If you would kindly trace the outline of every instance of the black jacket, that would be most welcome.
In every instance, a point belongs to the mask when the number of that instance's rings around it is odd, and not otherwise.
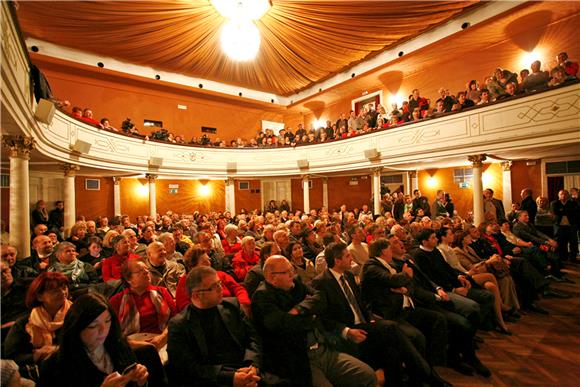
[[[208,349],[205,335],[198,318],[196,318],[194,307],[190,305],[169,322],[169,328],[167,349],[169,360],[169,371],[170,386],[190,386],[195,381],[196,385],[203,386],[232,385],[233,376],[235,369],[222,364],[212,364],[208,362]],[[236,298],[228,298],[223,300],[221,304],[217,306],[219,314],[228,331],[223,334],[229,334],[234,341],[245,353],[244,359],[239,359],[240,366],[258,365],[259,361],[258,345],[255,332],[250,324],[240,310]]]
[[[461,273],[450,266],[444,259],[438,249],[434,249],[431,253],[418,248],[416,248],[410,252],[417,265],[428,278],[439,285],[447,292],[455,288],[461,287],[462,285],[458,278]]]
[[[324,331],[319,319],[314,316],[324,310],[324,305],[318,292],[302,283],[298,277],[294,278],[294,287],[288,291],[277,288],[264,281],[260,285],[252,297],[252,312],[256,329],[262,341],[262,362],[261,369],[266,372],[274,374],[283,379],[291,381],[292,385],[308,386],[312,385],[312,380],[308,354],[309,337],[313,335],[318,336],[316,341],[324,343],[324,339],[320,336]],[[297,315],[292,315],[287,312],[296,307],[301,312]]]

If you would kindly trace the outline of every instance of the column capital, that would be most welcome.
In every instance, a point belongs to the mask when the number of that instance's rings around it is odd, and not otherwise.
[[[512,162],[511,160],[507,160],[502,162],[501,161],[502,170],[506,172],[511,170]]]
[[[408,173],[410,178],[418,177],[416,176],[418,175],[417,171],[412,170],[414,171],[409,171]]]
[[[80,167],[78,165],[65,163],[61,167],[66,177],[73,177],[77,174],[75,173],[80,170]]]
[[[119,177],[116,176],[112,177],[114,184],[115,185],[119,185],[122,179],[122,177]]]
[[[19,158],[29,160],[30,158],[30,152],[35,148],[36,142],[34,138],[26,136],[20,135],[15,136],[11,135],[2,135],[2,144],[4,148],[8,151],[9,157],[14,158]]]
[[[154,174],[146,174],[145,176],[149,183],[155,183],[156,179],[158,178],[158,175]]]
[[[468,157],[468,161],[471,162],[473,167],[482,167],[483,163],[486,159],[486,155],[484,154],[478,154],[476,155],[469,155]]]
[[[310,179],[310,175],[306,174],[304,174],[300,176],[302,181],[308,180]]]
[[[376,173],[378,174],[382,172],[384,168],[382,167],[373,167],[375,168],[371,168],[372,173]]]
[[[233,185],[235,181],[236,180],[232,177],[226,177],[225,181],[226,185]]]

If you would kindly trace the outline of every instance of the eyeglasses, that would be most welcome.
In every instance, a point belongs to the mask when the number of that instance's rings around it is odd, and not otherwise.
[[[219,280],[213,284],[208,288],[202,289],[198,289],[194,291],[200,293],[205,292],[210,292],[215,291],[222,288],[222,284],[221,280]]]
[[[131,273],[132,275],[139,274],[149,273],[151,271],[148,269],[143,268],[143,269],[136,271]]]
[[[291,267],[287,270],[283,271],[271,272],[271,274],[284,274],[284,275],[288,274],[292,275],[296,272],[295,271],[293,267]]]

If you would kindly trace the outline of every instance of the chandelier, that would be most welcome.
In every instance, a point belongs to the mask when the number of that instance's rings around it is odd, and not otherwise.
[[[258,52],[261,41],[259,31],[254,22],[255,20],[259,20],[269,9],[271,5],[270,0],[211,0],[213,7],[227,20],[222,27],[220,40],[222,49],[227,56],[233,60],[238,61],[247,61],[255,58]]]

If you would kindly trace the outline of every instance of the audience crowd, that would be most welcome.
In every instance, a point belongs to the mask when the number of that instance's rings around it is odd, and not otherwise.
[[[365,202],[359,209],[291,211],[287,203],[270,202],[265,211],[181,214],[172,212],[156,217],[79,219],[64,241],[62,201],[49,213],[43,200],[35,205],[31,215],[34,231],[31,257],[20,257],[13,245],[1,245],[2,295],[2,368],[43,385],[88,386],[147,385],[228,385],[341,386],[412,385],[450,386],[433,367],[449,367],[463,374],[489,377],[492,373],[477,357],[480,330],[492,330],[504,335],[512,335],[509,325],[529,313],[549,314],[549,297],[571,297],[550,287],[553,282],[571,281],[560,271],[564,262],[577,263],[580,207],[577,189],[561,190],[553,203],[541,197],[534,202],[531,189],[522,190],[522,201],[506,214],[503,204],[488,188],[483,195],[485,222],[473,225],[472,217],[457,214],[448,195],[440,190],[432,201],[416,190],[411,198],[400,193],[384,194],[381,215],[373,215]]]
[[[570,61],[566,53],[562,52],[556,56],[557,65],[548,71],[542,71],[540,60],[534,61],[531,65],[531,71],[524,69],[517,74],[506,69],[498,68],[480,84],[477,80],[470,80],[463,91],[453,94],[448,89],[443,87],[438,90],[439,97],[433,105],[431,100],[421,96],[419,89],[414,89],[402,106],[393,103],[390,108],[379,104],[370,103],[348,113],[341,113],[336,122],[327,119],[325,127],[317,127],[314,123],[309,130],[300,123],[295,131],[290,127],[280,130],[277,135],[272,129],[261,130],[254,138],[248,139],[240,138],[228,140],[217,138],[212,139],[205,133],[200,137],[193,137],[189,140],[182,134],[175,134],[164,128],[158,128],[149,134],[145,134],[128,118],[121,123],[120,129],[112,126],[108,118],[103,118],[98,122],[90,108],[72,107],[72,116],[84,122],[100,128],[143,138],[147,140],[154,140],[172,143],[214,147],[251,148],[269,148],[317,143],[343,139],[379,130],[389,129],[404,124],[430,119],[522,95],[576,82],[578,71],[578,63]],[[64,110],[71,105],[67,100],[63,103],[57,101],[57,106]]]

